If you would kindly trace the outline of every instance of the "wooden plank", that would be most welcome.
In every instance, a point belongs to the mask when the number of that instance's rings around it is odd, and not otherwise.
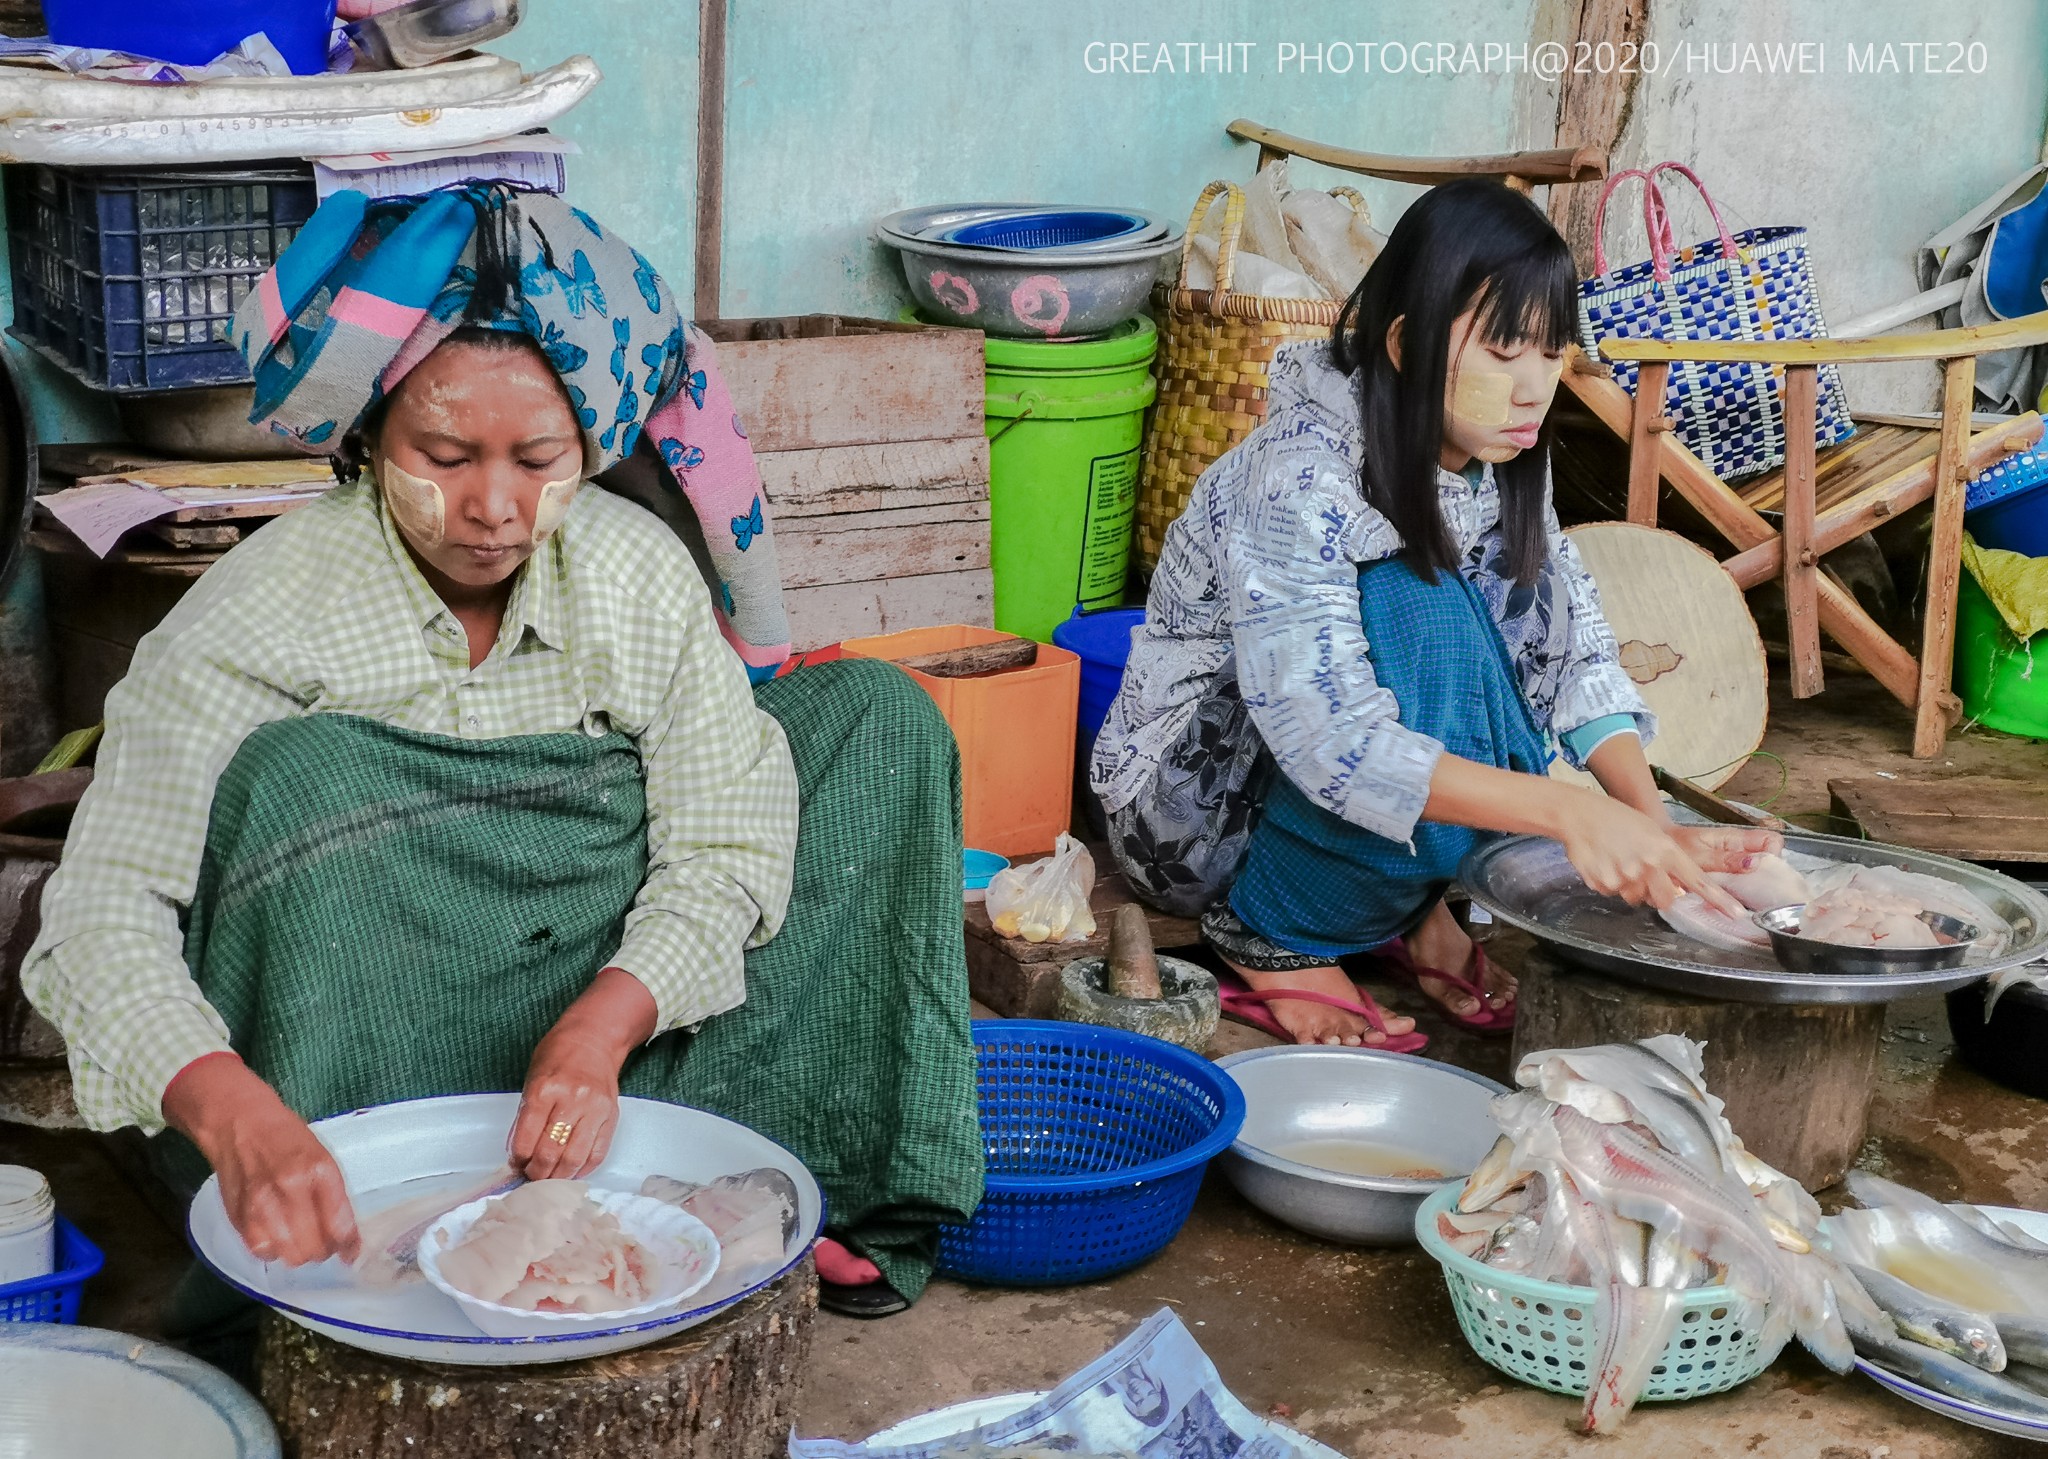
[[[1536,184],[1594,180],[1606,175],[1605,149],[1587,146],[1473,156],[1424,158],[1362,152],[1303,139],[1245,119],[1236,119],[1227,125],[1227,134],[1277,154],[1297,156],[1342,170],[1423,185],[1434,185],[1470,176],[1519,177]]]
[[[987,567],[926,575],[890,577],[875,581],[785,588],[782,600],[791,625],[792,642],[799,650],[819,647],[853,637],[873,636],[912,628],[957,624],[986,628],[992,626],[992,576]]]
[[[956,572],[990,566],[989,528],[985,520],[859,527],[823,532],[810,530],[812,522],[841,522],[841,518],[799,519],[789,531],[777,530],[776,539],[784,589],[836,584],[873,582],[892,577]]]
[[[31,545],[47,553],[59,556],[76,557],[180,577],[198,577],[223,554],[212,551],[117,547],[103,559],[95,558],[88,548],[67,532],[45,529],[32,529],[27,538]]]
[[[38,468],[45,481],[62,486],[73,484],[79,477],[121,472],[132,469],[172,464],[172,458],[138,450],[123,443],[49,443],[38,448]]]
[[[796,518],[790,530],[822,537],[854,532],[901,529],[912,530],[962,523],[981,523],[983,536],[987,536],[991,510],[989,502],[972,500],[934,506],[891,507],[870,511],[822,514]],[[777,537],[779,542],[785,534],[778,518]]]
[[[989,458],[987,438],[979,433],[951,440],[877,443],[817,449],[756,453],[764,489],[778,522],[820,514],[862,512],[896,506],[932,507],[988,500]]]
[[[1599,341],[1598,350],[1607,360],[1790,363],[1854,363],[1907,360],[1945,360],[2048,343],[2048,309],[2033,314],[1989,324],[1851,340],[1816,338],[1757,341],[1704,341],[1643,338],[1607,338]]]
[[[1937,465],[1938,437],[1931,452],[1920,461],[1857,491],[1854,497],[1819,512],[1815,517],[1813,545],[1821,556],[1931,497]],[[2042,418],[2033,412],[1972,437],[1965,451],[1964,474],[1966,482],[1993,464],[2038,442],[2042,436]],[[1724,561],[1724,566],[1746,590],[1779,575],[1783,545],[1775,540],[1739,552]]]
[[[1627,492],[1627,521],[1638,526],[1656,527],[1660,484],[1657,437],[1666,426],[1663,404],[1668,383],[1669,364],[1662,361],[1643,365],[1629,425],[1629,470]]]
[[[333,467],[325,460],[291,459],[226,462],[170,462],[77,477],[76,485],[87,486],[125,481],[160,489],[191,488],[270,490],[314,484],[324,488],[334,484]]]
[[[2048,780],[1969,776],[1922,779],[1845,778],[1828,781],[1835,815],[1857,824],[1869,839],[1967,860],[1997,862],[2048,862]]]
[[[157,539],[177,548],[192,549],[196,548],[211,549],[232,547],[241,540],[241,529],[233,524],[210,525],[181,525],[167,520],[147,524],[144,530]]]
[[[1813,545],[1817,398],[1817,367],[1799,364],[1786,369],[1783,396],[1784,428],[1787,443],[1783,524],[1783,580],[1791,661],[1791,687],[1795,699],[1818,696],[1824,686],[1820,655],[1817,589],[1819,557]]]
[[[1944,375],[1943,422],[1934,490],[1934,512],[1928,569],[1913,753],[1918,760],[1935,756],[1960,715],[1960,704],[1950,692],[1957,598],[1960,583],[1964,508],[1968,477],[1965,460],[1976,373],[1976,357],[1967,355],[1947,362]]]
[[[1881,781],[1877,779],[1844,779],[1827,783],[1836,815],[1858,825],[1870,839],[1972,861],[2048,861],[2048,784],[2043,781],[2011,781],[1988,775],[1959,775],[1926,781]]]
[[[718,359],[733,394],[736,410],[756,451],[781,451],[890,442],[954,439],[982,434],[985,402],[984,336],[976,330],[931,329],[819,339],[739,341],[718,346]]]

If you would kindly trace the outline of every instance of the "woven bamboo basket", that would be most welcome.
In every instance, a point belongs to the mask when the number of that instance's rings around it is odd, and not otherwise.
[[[1343,302],[1269,297],[1233,291],[1231,285],[1246,206],[1243,190],[1226,180],[1206,186],[1190,214],[1176,286],[1165,292],[1163,343],[1154,366],[1159,388],[1147,435],[1137,521],[1139,566],[1148,575],[1156,564],[1168,527],[1184,511],[1197,478],[1220,456],[1262,423],[1266,413],[1269,369],[1276,352],[1286,344],[1329,337]],[[1211,206],[1221,197],[1224,209],[1214,290],[1200,292],[1186,286],[1193,242]],[[1332,192],[1362,212],[1365,202],[1354,188],[1336,188]]]

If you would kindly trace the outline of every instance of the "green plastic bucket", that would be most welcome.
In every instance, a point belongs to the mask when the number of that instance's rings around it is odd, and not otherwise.
[[[1157,392],[1149,367],[1158,343],[1155,325],[1141,315],[1095,341],[1053,342],[989,337],[986,344],[994,627],[1046,643],[1075,610],[1121,604],[1134,528],[1143,419]]]
[[[2038,739],[2048,739],[2048,640],[2048,632],[2021,643],[1971,574],[1966,570],[1961,577],[1957,608],[1954,674],[1956,691],[1964,707],[1965,719],[2002,732]]]

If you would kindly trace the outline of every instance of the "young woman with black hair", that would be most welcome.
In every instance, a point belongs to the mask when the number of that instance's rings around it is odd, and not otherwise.
[[[1575,326],[1575,275],[1568,246],[1527,197],[1477,178],[1435,188],[1406,211],[1326,341],[1289,347],[1273,363],[1266,422],[1206,471],[1167,537],[1118,698],[1097,741],[1090,778],[1110,817],[1112,855],[1141,896],[1168,910],[1202,917],[1203,935],[1296,1041],[1418,1048],[1411,1018],[1385,1016],[1336,963],[1366,951],[1419,985],[1455,1021],[1486,1033],[1512,1027],[1514,983],[1468,939],[1441,900],[1464,855],[1487,832],[1554,836],[1591,887],[1636,903],[1666,905],[1689,889],[1725,903],[1703,872],[1741,869],[1778,843],[1766,833],[1676,828],[1667,817],[1643,752],[1655,722],[1622,668],[1594,586],[1551,509],[1546,418]],[[1592,773],[1606,793],[1569,786],[1544,773],[1555,754]]]

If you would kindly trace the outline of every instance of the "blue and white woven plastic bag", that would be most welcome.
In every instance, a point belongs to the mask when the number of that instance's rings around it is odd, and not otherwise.
[[[1601,337],[1701,340],[1762,340],[1827,337],[1802,227],[1758,227],[1731,235],[1697,175],[1679,163],[1667,161],[1649,169],[1630,169],[1612,175],[1603,191],[1594,229],[1595,276],[1579,283],[1582,346],[1597,360]],[[1785,458],[1782,370],[1761,364],[1677,361],[1670,371],[1664,406],[1680,440],[1724,480],[1752,475],[1781,465]],[[1606,204],[1616,185],[1631,176],[1643,180],[1650,259],[1609,272],[1601,240]],[[1693,183],[1713,215],[1718,237],[1677,249],[1656,173],[1674,171]],[[1824,447],[1847,438],[1855,429],[1836,366],[1823,364],[1818,371],[1817,445]],[[1635,363],[1609,361],[1618,384],[1635,394],[1638,374]]]

